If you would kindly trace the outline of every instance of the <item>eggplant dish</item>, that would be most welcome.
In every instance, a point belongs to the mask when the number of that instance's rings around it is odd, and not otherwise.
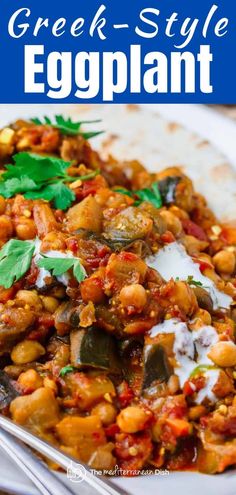
[[[194,190],[191,180],[178,167],[171,167],[157,173],[149,173],[139,161],[119,162],[114,158],[104,159],[90,147],[89,139],[97,132],[82,132],[83,123],[57,116],[54,121],[35,119],[29,122],[18,121],[0,131],[0,379],[0,407],[2,413],[91,467],[106,472],[117,466],[128,475],[137,474],[140,470],[161,468],[170,470],[193,469],[216,474],[236,464],[236,347],[235,343],[236,297],[236,227],[219,223],[201,195]]]

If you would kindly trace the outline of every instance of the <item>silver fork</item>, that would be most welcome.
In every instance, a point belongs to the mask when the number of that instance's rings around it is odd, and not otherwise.
[[[103,477],[98,477],[93,474],[86,465],[82,463],[70,456],[65,454],[47,442],[39,438],[24,428],[14,423],[9,419],[0,414],[0,436],[1,446],[16,463],[23,470],[43,495],[53,495],[57,494],[64,495],[74,495],[75,492],[71,490],[49,470],[43,462],[33,454],[34,453],[22,444],[23,442],[56,463],[68,472],[70,470],[81,477],[84,483],[77,483],[77,493],[83,495],[82,485],[92,489],[91,494],[110,495],[128,495],[126,491],[116,488],[110,481]],[[20,442],[12,437],[16,437]]]

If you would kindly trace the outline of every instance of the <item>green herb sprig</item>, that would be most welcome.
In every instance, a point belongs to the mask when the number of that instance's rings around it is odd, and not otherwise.
[[[44,268],[47,270],[52,271],[52,273],[55,277],[60,276],[67,272],[69,269],[73,268],[73,274],[77,280],[79,282],[83,281],[86,276],[86,272],[83,266],[78,258],[71,257],[71,258],[63,258],[58,257],[56,258],[44,256],[38,260],[37,264],[40,268]]]
[[[28,199],[44,199],[48,201],[52,201],[55,208],[64,210],[68,208],[75,199],[75,193],[65,183],[77,181],[78,179],[82,181],[90,179],[96,176],[100,172],[97,170],[84,176],[73,177],[67,174],[67,170],[71,163],[56,157],[43,156],[32,153],[22,152],[13,156],[14,164],[5,165],[6,171],[1,175],[0,188],[0,194],[8,199],[18,193],[22,193]]]
[[[157,181],[156,183],[151,184],[150,188],[146,188],[138,190],[132,191],[126,190],[125,188],[121,188],[117,187],[115,191],[128,196],[134,199],[135,199],[134,206],[139,206],[142,202],[147,201],[157,208],[160,208],[163,204],[161,196],[158,185]]]
[[[192,285],[198,287],[203,287],[203,284],[199,281],[194,280],[193,278],[194,277],[189,275],[186,281],[189,285]]]
[[[83,124],[89,124],[94,123],[101,122],[101,120],[81,121],[76,122],[72,122],[71,118],[66,119],[61,115],[56,115],[53,120],[46,116],[40,120],[39,118],[34,118],[30,121],[36,125],[47,125],[55,128],[59,130],[62,134],[67,135],[80,135],[87,140],[100,134],[104,131],[99,131],[85,132],[80,129]]]
[[[13,239],[5,244],[0,251],[0,285],[7,289],[9,288],[25,274],[28,270],[31,264],[32,259],[35,247],[34,242],[28,241],[24,241]]]
[[[73,372],[77,370],[77,368],[75,368],[75,367],[71,365],[68,365],[64,367],[60,370],[59,376],[62,377],[63,377],[67,374]]]
[[[0,286],[1,286],[7,289],[24,276],[30,267],[35,250],[35,241],[25,241],[14,239],[12,239],[4,245],[0,251]],[[52,272],[52,273],[56,278],[62,275],[72,268],[73,268],[73,274],[79,283],[84,280],[87,274],[79,259],[74,257],[68,258],[63,257],[59,258],[47,257],[46,255],[42,255],[42,257],[36,261],[36,265],[40,268],[44,268]]]

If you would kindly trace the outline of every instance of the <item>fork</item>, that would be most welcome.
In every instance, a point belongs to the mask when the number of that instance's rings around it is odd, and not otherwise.
[[[74,495],[75,492],[70,490],[66,485],[53,474],[40,459],[35,456],[32,451],[22,444],[23,442],[40,453],[59,465],[68,472],[72,469],[72,472],[79,474],[84,484],[93,490],[89,493],[104,495],[129,495],[126,491],[116,487],[108,480],[102,476],[99,478],[92,473],[87,466],[71,456],[65,454],[55,447],[15,423],[14,422],[0,414],[0,436],[1,446],[27,475],[43,495],[53,495],[57,494],[64,495]],[[77,483],[78,493],[82,495],[82,483]],[[12,437],[16,437],[20,442]]]

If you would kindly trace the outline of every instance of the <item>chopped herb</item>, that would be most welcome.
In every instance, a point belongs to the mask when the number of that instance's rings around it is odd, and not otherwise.
[[[61,133],[67,135],[81,135],[85,139],[89,139],[102,133],[104,131],[99,131],[87,132],[81,131],[81,125],[100,122],[102,120],[84,121],[72,122],[71,118],[65,119],[62,115],[57,115],[54,117],[55,123],[48,117],[44,117],[44,119],[34,118],[30,120],[36,125],[49,125],[60,130]]]
[[[62,377],[63,377],[67,374],[77,370],[77,368],[75,368],[75,367],[71,365],[68,365],[64,367],[60,370],[59,376]]]
[[[158,183],[153,183],[150,188],[147,188],[139,190],[135,192],[136,196],[142,201],[140,202],[147,201],[153,204],[156,208],[160,208],[162,205],[162,201],[158,185]]]
[[[44,256],[38,260],[37,264],[40,268],[44,268],[47,270],[52,271],[53,276],[60,276],[67,272],[69,269],[73,268],[73,273],[78,282],[83,281],[86,276],[86,272],[83,266],[78,258],[70,257],[72,258],[56,258]]]
[[[158,186],[158,183],[153,183],[150,188],[146,188],[134,191],[130,191],[125,189],[126,188],[116,188],[115,191],[133,198],[137,198],[134,204],[136,207],[144,201],[147,201],[154,205],[156,208],[160,208],[162,205],[162,201],[160,193]]]
[[[199,365],[191,372],[190,377],[191,378],[192,378],[197,375],[200,374],[204,373],[209,370],[217,369],[217,367],[213,365]]]
[[[9,288],[17,281],[27,272],[30,267],[31,262],[33,255],[35,247],[33,242],[29,241],[24,241],[13,239],[5,244],[0,251],[0,285],[7,289]]]
[[[40,190],[33,190],[26,193],[25,196],[28,199],[37,199],[42,198],[49,201],[53,201],[55,208],[63,210],[67,209],[75,199],[76,197],[74,192],[61,181],[59,181],[41,188]]]
[[[188,276],[187,280],[186,281],[189,285],[193,285],[198,287],[202,287],[204,285],[199,281],[195,281],[193,278],[193,276]]]
[[[126,195],[132,198],[133,196],[133,192],[128,190],[124,188],[118,187],[117,186],[114,190],[115,192]]]
[[[55,208],[64,210],[68,208],[75,199],[75,194],[65,183],[77,181],[78,179],[82,181],[91,179],[100,172],[97,170],[86,175],[73,177],[67,174],[67,170],[70,163],[56,157],[43,156],[32,153],[22,152],[13,156],[14,164],[6,165],[6,172],[2,173],[0,184],[0,194],[7,198],[11,197],[18,193],[24,194],[27,199],[44,199],[48,201],[53,201]]]

